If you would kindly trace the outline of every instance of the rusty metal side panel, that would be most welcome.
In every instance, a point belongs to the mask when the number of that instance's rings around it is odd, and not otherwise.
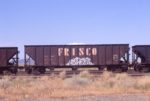
[[[74,64],[72,64],[71,53],[71,49],[72,51],[71,46],[64,46],[64,66],[69,66]]]
[[[85,51],[85,56],[81,59],[83,59],[82,62],[83,60],[83,64],[88,65],[94,65],[93,62],[93,57],[91,52],[93,52],[91,50],[92,46],[87,45],[86,47],[85,45],[84,53]]]
[[[120,46],[120,57],[122,57],[126,54],[124,53],[127,53],[129,47],[127,46]]]
[[[79,56],[81,60],[80,59],[80,64],[82,64],[86,66],[94,65],[95,62],[94,61],[95,57],[93,56],[92,51],[93,46],[89,45],[85,46],[83,46],[79,48]]]
[[[86,54],[86,52],[87,54],[86,49],[90,47],[86,46],[78,46],[78,65],[82,66],[83,65],[88,65],[88,59],[91,57]]]
[[[0,49],[0,66],[7,66],[7,56],[6,49]]]
[[[67,60],[65,62],[68,67],[69,65],[72,66],[80,65],[78,64],[79,54],[79,50],[78,46],[73,45],[75,46],[70,46],[70,59],[69,60],[67,59],[68,60],[64,59]]]
[[[36,59],[35,64],[38,66],[44,66],[44,49],[41,45],[40,47],[36,47]]]
[[[88,46],[79,46],[78,49],[78,57],[81,59],[90,57],[86,54],[86,52],[87,54],[86,49],[90,47]],[[81,63],[82,65],[82,62]]]
[[[138,47],[137,49],[140,53],[142,56],[146,57],[147,53],[146,55],[146,47]]]
[[[5,48],[0,48],[0,66],[7,66],[9,61],[14,55],[18,54],[18,48],[16,47],[3,47]]]
[[[128,45],[108,45],[104,46],[106,47],[105,53],[106,51],[106,57],[105,55],[106,59],[105,58],[106,62],[105,61],[106,65],[119,65],[120,64],[120,60],[122,56],[123,58],[127,52],[127,56],[128,54],[128,49],[129,49]]]
[[[59,61],[58,56],[58,47],[56,46],[52,46],[51,49],[51,66],[58,66],[59,64],[59,62],[58,59]]]
[[[65,50],[64,52],[64,46],[60,46],[60,48],[59,46],[57,51],[58,53],[59,65],[60,66],[64,66],[65,64],[65,58],[64,54]]]
[[[46,47],[48,46],[44,47],[44,66],[50,66],[50,58],[51,54],[50,49],[51,51],[50,47]]]
[[[126,45],[55,45],[47,45],[43,46],[33,46],[25,47],[25,50],[28,55],[34,60],[35,60],[35,64],[38,66],[77,66],[102,65],[106,65],[119,64],[120,57],[123,56],[124,56],[128,49],[128,46]]]
[[[136,47],[137,50],[144,56],[148,55],[146,53],[146,47]]]
[[[36,47],[32,46],[32,47],[25,46],[25,54],[29,55],[35,62],[36,59]]]
[[[119,64],[120,58],[120,46],[119,45],[115,45],[114,47],[113,45],[113,54],[112,61],[113,59],[113,64]]]
[[[71,46],[70,51],[69,55],[70,54],[71,54],[70,57],[70,59],[68,63],[67,63],[68,65],[79,66],[84,66],[97,65],[98,63],[97,57],[98,59],[97,53],[98,49],[97,51],[97,46],[85,45],[77,45],[79,46],[75,45],[77,46]]]
[[[99,47],[97,46],[92,46],[92,61],[93,65],[99,65],[99,50],[98,52]]]
[[[112,60],[113,54],[113,47],[111,45],[107,45],[106,48],[106,64],[108,65],[113,64],[113,58]]]
[[[145,58],[147,58],[146,61],[146,62],[150,63],[150,47],[147,47],[147,51],[146,49],[147,53],[147,56],[146,54],[147,57]]]
[[[150,63],[150,46],[145,45],[147,46],[144,45],[140,46],[142,45],[138,46],[134,46],[133,48],[133,52],[136,51],[135,55],[136,54],[140,56],[140,57],[144,57],[144,61],[141,61],[145,63]]]
[[[7,50],[6,48],[7,54],[7,58],[8,60],[12,58],[12,57],[18,53],[18,49],[16,48],[8,48]]]
[[[99,55],[98,56],[99,60],[98,58],[99,62],[99,65],[105,65],[106,63],[106,46],[99,46],[98,51]]]

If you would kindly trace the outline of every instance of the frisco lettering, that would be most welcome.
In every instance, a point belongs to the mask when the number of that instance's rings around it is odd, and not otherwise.
[[[87,55],[85,56],[97,55],[97,48],[74,48],[68,49],[70,48],[58,48],[58,56],[69,56],[70,53],[72,56],[78,56],[76,55],[82,56]],[[77,51],[77,52],[76,53],[76,51]]]

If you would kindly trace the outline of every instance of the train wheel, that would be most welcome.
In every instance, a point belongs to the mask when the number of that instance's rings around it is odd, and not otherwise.
[[[107,71],[112,71],[111,67],[109,65],[107,68]]]
[[[140,67],[138,70],[139,72],[143,72],[143,68]]]
[[[41,68],[40,70],[39,68],[39,72],[42,74],[43,74],[47,71],[46,70],[45,68]]]
[[[18,70],[18,69],[13,67],[13,68],[10,69],[11,73],[13,74],[17,74]]]
[[[139,71],[139,67],[136,63],[134,66],[134,71]]]
[[[3,71],[0,71],[0,74],[3,74]]]
[[[72,67],[73,72],[74,71],[77,71],[78,68],[76,67]]]
[[[6,69],[8,70],[4,70],[3,73],[5,75],[11,75],[12,74],[10,70]]]
[[[112,72],[115,72],[116,71],[116,67],[112,66],[111,68]]]
[[[143,68],[140,64],[137,64],[134,66],[134,70],[139,72],[143,72],[144,68],[144,66]]]
[[[127,72],[128,70],[129,69],[126,68],[122,69],[122,72]]]
[[[134,66],[134,71],[138,71],[139,70],[135,67]]]
[[[135,68],[135,70],[139,72],[143,72],[143,67],[142,66],[137,64],[134,68]]]
[[[3,74],[3,69],[0,69],[0,74]]]
[[[122,72],[127,72],[128,70],[128,66],[122,66]]]
[[[99,72],[100,71],[103,71],[105,69],[103,68],[105,67],[102,66],[98,67]]]
[[[54,67],[50,67],[50,69],[49,67],[50,71],[54,71]]]
[[[24,70],[29,74],[33,73],[32,72],[32,69],[31,68],[28,68]]]
[[[41,73],[40,72],[40,68],[34,68],[33,70],[33,74],[36,75],[40,75]]]

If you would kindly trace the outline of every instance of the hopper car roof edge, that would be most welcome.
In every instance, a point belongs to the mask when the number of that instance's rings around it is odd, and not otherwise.
[[[129,47],[129,44],[81,44],[77,45],[24,45],[24,47],[34,47],[47,46],[104,46],[117,45],[128,45]]]
[[[17,48],[19,47],[0,47],[0,49],[12,49]]]
[[[131,46],[134,47],[150,47],[150,45],[133,45],[135,46]]]

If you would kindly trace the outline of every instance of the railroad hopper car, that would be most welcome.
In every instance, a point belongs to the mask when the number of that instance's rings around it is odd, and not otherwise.
[[[3,71],[14,73],[16,74],[17,73],[18,63],[18,48],[16,47],[0,47],[0,72],[1,74],[5,72]]]
[[[128,70],[129,58],[129,44],[105,44],[101,45],[25,45],[25,68],[28,73],[30,73],[34,71],[37,71],[41,73],[45,73],[46,69],[47,68],[52,70],[55,68],[71,68],[74,70],[75,70],[80,67],[96,67],[100,70],[103,70],[103,68],[107,68],[107,70],[111,70],[114,71],[117,69],[121,69],[122,71],[126,71]]]
[[[150,45],[136,45],[132,47],[133,54],[132,57],[133,60],[132,61],[133,66],[135,71],[144,71],[142,70],[150,71]]]

